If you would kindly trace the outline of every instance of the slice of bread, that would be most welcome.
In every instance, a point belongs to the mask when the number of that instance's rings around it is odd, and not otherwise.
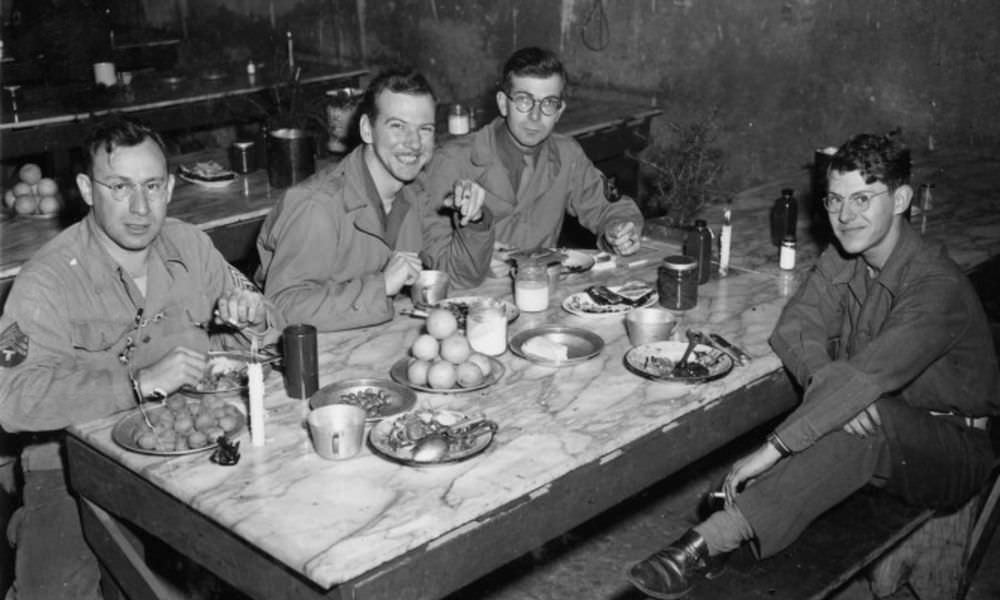
[[[543,359],[553,361],[564,361],[568,359],[568,346],[551,340],[543,336],[538,336],[530,339],[522,345],[524,353]]]

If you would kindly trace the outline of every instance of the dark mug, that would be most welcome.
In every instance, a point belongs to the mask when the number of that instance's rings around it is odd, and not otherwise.
[[[283,346],[284,379],[287,394],[292,397],[303,399],[309,398],[318,388],[318,374],[317,331],[315,327],[307,324],[298,324],[288,326],[284,329],[282,338]]]

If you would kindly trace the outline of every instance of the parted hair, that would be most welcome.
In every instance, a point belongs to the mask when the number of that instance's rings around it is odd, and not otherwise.
[[[374,121],[377,116],[377,99],[383,91],[416,95],[427,95],[436,105],[436,96],[428,80],[419,72],[409,67],[394,67],[380,72],[369,84],[362,98],[360,105],[360,114],[367,115],[370,121]]]
[[[911,151],[899,138],[899,132],[895,131],[887,134],[859,134],[854,136],[840,147],[831,159],[829,171],[846,172],[859,171],[867,184],[881,182],[890,189],[895,189],[902,185],[909,183],[911,170]]]
[[[127,117],[119,113],[113,113],[98,121],[92,129],[85,143],[86,154],[85,159],[87,172],[92,173],[94,156],[103,148],[108,155],[118,147],[131,147],[143,143],[146,139],[150,139],[158,146],[165,156],[167,156],[166,146],[160,134],[145,123],[133,117]]]
[[[510,93],[513,83],[513,76],[545,78],[554,75],[558,75],[563,79],[564,87],[568,85],[568,76],[563,64],[555,52],[539,47],[524,47],[513,53],[504,64],[500,79],[501,89],[505,92]]]

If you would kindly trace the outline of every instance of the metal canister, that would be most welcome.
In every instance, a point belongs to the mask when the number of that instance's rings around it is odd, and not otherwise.
[[[670,310],[687,310],[695,307],[698,299],[698,284],[697,259],[689,256],[676,255],[666,257],[658,269],[658,289],[660,305]]]

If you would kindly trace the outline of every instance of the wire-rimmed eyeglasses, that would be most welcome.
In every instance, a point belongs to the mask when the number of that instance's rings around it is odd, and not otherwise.
[[[889,193],[891,191],[887,189],[880,192],[870,192],[866,191],[853,193],[846,199],[853,211],[860,212],[867,210],[873,198]],[[837,213],[841,211],[845,199],[841,196],[831,192],[826,195],[823,199],[823,204],[826,210],[831,213]]]
[[[516,110],[522,113],[529,113],[538,105],[543,115],[548,116],[554,116],[564,105],[564,101],[561,97],[555,96],[546,97],[542,99],[538,99],[528,92],[518,92],[511,94],[503,92],[512,102]]]
[[[139,183],[126,180],[117,180],[108,182],[104,182],[92,177],[92,181],[110,190],[113,198],[120,201],[130,200],[140,187],[148,198],[159,200],[166,194],[167,187],[165,179],[154,179]]]

